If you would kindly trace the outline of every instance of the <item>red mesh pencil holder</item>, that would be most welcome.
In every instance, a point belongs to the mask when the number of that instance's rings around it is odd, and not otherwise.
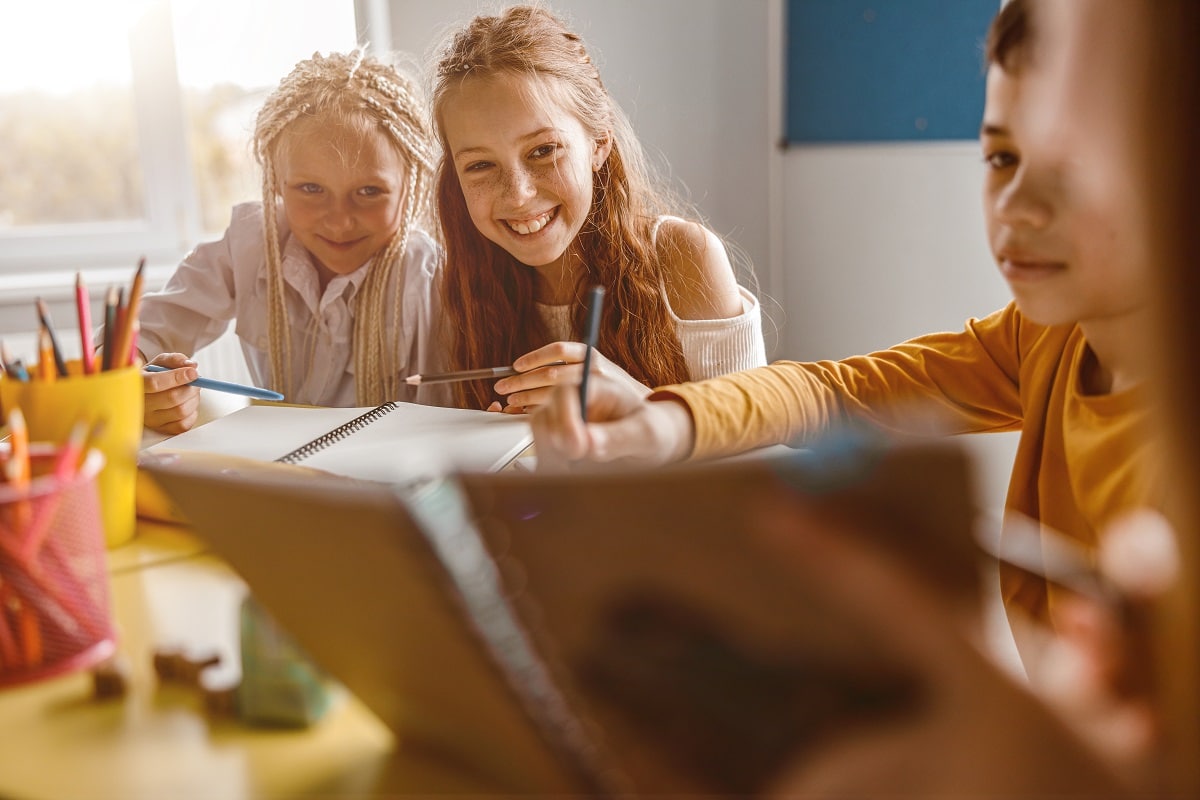
[[[104,534],[96,481],[104,457],[93,450],[72,477],[60,478],[48,473],[56,455],[53,448],[34,445],[31,464],[34,477],[23,490],[9,484],[0,485],[0,687],[16,685],[84,669],[111,655],[115,649],[115,636],[110,611],[109,585]]]

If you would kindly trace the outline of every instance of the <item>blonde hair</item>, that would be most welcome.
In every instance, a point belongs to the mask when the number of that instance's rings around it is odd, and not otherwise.
[[[429,114],[419,87],[398,71],[357,49],[346,54],[315,55],[298,63],[266,100],[257,116],[253,140],[254,154],[262,170],[262,194],[269,289],[269,340],[272,388],[288,394],[292,388],[291,359],[292,346],[284,291],[277,209],[281,189],[276,172],[277,159],[289,128],[299,121],[338,125],[365,133],[374,130],[383,134],[406,162],[407,175],[400,225],[386,247],[374,256],[355,302],[353,345],[356,373],[356,391],[359,405],[376,405],[397,396],[399,388],[397,342],[387,340],[387,330],[399,328],[401,281],[394,281],[393,297],[385,297],[387,287],[403,258],[413,228],[429,229],[432,187],[438,152],[428,125]],[[386,325],[389,299],[394,326]]]

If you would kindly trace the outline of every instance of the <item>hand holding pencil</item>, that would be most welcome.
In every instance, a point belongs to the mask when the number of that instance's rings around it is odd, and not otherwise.
[[[525,413],[544,403],[555,386],[561,384],[580,385],[587,349],[584,343],[563,341],[549,344],[521,356],[512,365],[433,374],[412,375],[406,378],[406,383],[413,386],[452,383],[473,380],[497,379],[494,388],[497,395],[505,396],[506,403],[494,402],[488,410],[509,413]],[[590,369],[594,373],[603,372],[621,376],[644,394],[649,389],[638,382],[598,352],[593,351]]]
[[[151,429],[172,434],[184,432],[193,426],[198,415],[199,389],[209,389],[262,400],[281,401],[285,399],[282,394],[258,387],[199,377],[195,361],[180,353],[168,353],[157,356],[144,366],[144,424]]]
[[[578,388],[588,383],[583,378],[585,371],[592,376],[604,374],[619,382],[630,392],[642,397],[650,393],[650,388],[642,384],[595,349],[593,331],[585,331],[584,338],[594,343],[564,341],[554,342],[520,356],[512,365],[429,375],[414,375],[405,380],[411,385],[418,385],[498,378],[494,386],[495,393],[504,397],[503,403],[498,399],[487,410],[509,413],[526,413],[548,402],[556,386],[569,385]],[[598,327],[599,315],[593,323]]]
[[[162,366],[166,371],[145,374],[143,378],[144,394],[144,427],[163,433],[174,435],[188,430],[195,425],[199,415],[200,388],[191,384],[199,377],[195,361],[180,353],[166,353],[156,356],[147,366]]]

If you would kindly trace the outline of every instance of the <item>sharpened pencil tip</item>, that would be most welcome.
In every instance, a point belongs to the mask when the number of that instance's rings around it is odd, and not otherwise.
[[[418,375],[412,375],[405,378],[405,383],[411,385],[420,385],[422,377],[419,373]]]

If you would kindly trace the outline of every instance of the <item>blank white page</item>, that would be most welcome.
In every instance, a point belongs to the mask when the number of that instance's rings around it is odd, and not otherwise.
[[[353,432],[293,463],[360,479],[397,482],[416,477],[453,471],[491,471],[505,466],[533,441],[527,417],[395,402],[393,409]],[[257,405],[245,408],[147,448],[147,452],[200,451],[272,462],[370,412],[372,408],[315,408]]]

